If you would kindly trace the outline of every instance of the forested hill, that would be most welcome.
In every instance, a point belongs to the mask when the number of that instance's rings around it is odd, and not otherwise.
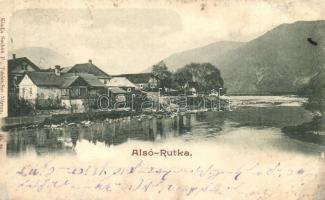
[[[164,60],[171,69],[177,68],[181,65],[187,62],[200,62],[200,58],[205,62],[211,62],[219,69],[230,94],[289,94],[297,92],[298,89],[309,81],[311,77],[318,73],[321,67],[325,62],[325,21],[301,21],[290,24],[282,24],[253,40],[246,43],[236,43],[231,47],[225,47],[223,52],[216,50],[219,48],[213,48],[205,47],[192,50],[176,54]],[[202,57],[202,52],[207,55]]]

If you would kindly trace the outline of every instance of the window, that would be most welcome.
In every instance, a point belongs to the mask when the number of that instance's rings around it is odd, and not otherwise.
[[[80,88],[79,93],[80,96],[86,96],[87,92],[87,89],[85,88]]]
[[[32,96],[33,92],[31,86],[29,89],[29,95]]]
[[[71,97],[75,97],[79,96],[79,88],[71,88],[70,92],[71,96]]]
[[[127,92],[131,92],[131,88],[127,88]]]
[[[86,87],[82,87],[78,88],[79,87],[75,87],[71,88],[70,92],[70,96],[76,98],[83,97],[87,96],[87,89]]]
[[[139,85],[141,89],[143,88],[143,84],[141,84]]]

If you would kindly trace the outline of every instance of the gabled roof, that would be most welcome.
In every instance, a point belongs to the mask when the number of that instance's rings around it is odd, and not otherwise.
[[[110,87],[109,90],[110,91],[113,93],[117,94],[120,93],[128,93],[126,91],[118,87]]]
[[[62,69],[62,72],[67,73],[75,73],[73,72],[81,73],[92,74],[100,78],[109,78],[110,76],[106,73],[103,71],[98,67],[92,63],[90,62],[86,63],[76,64],[74,66],[70,67],[66,67]]]
[[[40,86],[57,87],[58,87],[62,84],[63,78],[63,76],[58,76],[54,74],[56,73],[50,72],[27,72],[26,75],[28,75],[28,76],[35,85]]]
[[[123,77],[115,77],[113,78],[112,78],[108,81],[107,86],[112,87],[132,87],[136,88],[137,86],[128,80],[127,78]]]
[[[151,73],[138,73],[136,74],[127,74],[115,75],[112,77],[125,77],[132,82],[136,84],[143,83],[148,83],[151,78],[154,77],[156,77]]]
[[[73,84],[76,80],[80,78],[79,76],[70,76],[72,77],[67,77],[63,78],[63,80],[59,87],[62,88],[67,88]]]
[[[105,85],[98,80],[98,78],[91,74],[81,74],[67,73],[63,73],[59,76],[58,76],[53,72],[27,72],[28,77],[31,79],[34,84],[38,86],[49,87],[66,88],[73,84],[76,80],[80,78],[84,80],[90,87],[106,87]]]
[[[16,66],[23,67],[21,66],[27,65],[31,66],[35,71],[40,71],[41,69],[30,60],[26,57],[20,57],[22,58],[9,59],[8,62],[8,70],[9,74],[13,69],[15,69]]]
[[[69,67],[65,67],[61,68],[61,72],[65,73],[69,73],[69,71],[74,67],[72,66],[67,66]],[[70,73],[71,73],[71,72],[70,71]]]
[[[106,85],[101,82],[98,78],[98,77],[95,76],[91,74],[78,74],[76,75],[80,77],[84,80],[85,80],[88,85],[92,87],[106,87]]]

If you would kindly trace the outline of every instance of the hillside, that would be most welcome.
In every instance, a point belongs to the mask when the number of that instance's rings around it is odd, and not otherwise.
[[[301,21],[291,24],[283,24],[271,30],[259,37],[246,43],[243,43],[235,48],[226,49],[224,54],[211,49],[207,57],[203,57],[203,62],[210,62],[218,67],[225,82],[225,85],[228,89],[228,93],[235,94],[287,94],[294,93],[303,85],[307,83],[312,76],[314,76],[325,63],[325,21]],[[190,58],[184,60],[189,54],[194,55],[201,56],[201,49],[195,49],[183,53],[179,53],[179,59],[175,55],[171,56],[174,60],[181,60],[183,64],[195,61],[200,63],[199,58]],[[310,38],[318,43],[316,45],[311,43],[306,39]],[[175,69],[173,64],[171,69]]]
[[[12,54],[16,54],[16,57],[26,57],[28,58],[37,65],[43,69],[55,66],[55,65],[68,66],[74,64],[74,62],[63,56],[53,50],[47,48],[41,47],[28,47],[26,48],[22,48],[14,50],[8,52],[10,59]]]
[[[209,62],[217,57],[221,57],[222,56],[229,51],[233,50],[243,45],[245,43],[240,42],[236,42],[226,41],[224,42],[217,42],[201,47],[182,52],[176,53],[164,59],[164,61],[168,67],[172,70],[175,70],[182,67],[187,64],[191,62]]]

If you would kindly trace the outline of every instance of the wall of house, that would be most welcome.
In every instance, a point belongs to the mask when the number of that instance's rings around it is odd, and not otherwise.
[[[24,76],[24,77],[20,83],[19,86],[19,98],[21,98],[29,100],[35,100],[37,96],[37,87],[31,80],[28,76]]]
[[[37,87],[37,94],[39,99],[50,99],[48,98],[53,99],[61,99],[61,89],[56,88],[52,87]]]
[[[37,87],[31,80],[28,76],[24,76],[24,77],[20,83],[19,86],[19,98],[23,98],[29,100],[35,100],[36,98],[43,99],[50,99],[48,98],[54,99],[61,98],[61,90],[57,88],[51,87]]]
[[[143,90],[149,88],[149,83],[139,83],[135,84],[140,90]]]
[[[109,81],[109,78],[99,78],[99,79],[102,83],[106,85]]]

